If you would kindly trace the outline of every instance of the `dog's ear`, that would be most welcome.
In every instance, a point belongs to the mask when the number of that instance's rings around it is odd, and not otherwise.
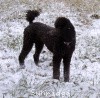
[[[69,25],[70,24],[70,20],[64,17],[58,17],[56,20],[54,26],[55,24],[55,28],[61,29],[64,28],[64,27]]]
[[[55,24],[55,28],[62,29],[64,28],[69,29],[74,29],[74,27],[68,18],[62,17],[58,17],[56,20],[54,26]]]

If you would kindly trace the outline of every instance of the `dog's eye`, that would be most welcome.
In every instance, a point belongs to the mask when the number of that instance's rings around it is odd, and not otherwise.
[[[70,30],[72,28],[67,28]]]

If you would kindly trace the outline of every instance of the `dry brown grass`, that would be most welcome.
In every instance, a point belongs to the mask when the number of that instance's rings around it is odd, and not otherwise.
[[[70,5],[70,7],[72,7],[73,9],[73,7],[78,11],[90,13],[96,13],[100,10],[100,6],[98,5],[100,5],[100,1],[98,0],[70,0],[66,1],[68,0],[63,0],[65,3]]]
[[[88,17],[90,16],[88,15],[98,14],[96,15],[100,14],[100,1],[98,0],[16,0],[18,1],[10,0],[3,0],[0,5],[0,10],[3,15],[3,13],[6,14],[4,13],[8,14],[5,16],[7,17],[6,20],[9,19],[19,18],[23,18],[25,13],[24,11],[27,10],[32,9],[30,10],[37,9],[42,9],[42,11],[46,11],[46,12],[50,11],[50,8],[52,12],[54,10],[52,9],[57,10],[59,10],[54,12],[60,13],[58,12],[60,11],[66,14],[67,7],[69,7],[71,12],[74,16],[74,13],[77,13],[77,16],[79,20],[80,21],[85,24],[88,24],[89,22]],[[59,9],[60,6],[58,4],[58,9],[57,7],[57,3],[58,1],[60,5],[61,3],[60,2],[64,3],[65,7]],[[24,6],[20,8],[21,5],[22,5]],[[13,9],[17,8],[16,9],[16,10]],[[52,5],[53,3],[53,7]]]
[[[100,8],[99,4],[100,6],[100,1],[98,0],[63,0],[65,4],[69,6],[70,7],[70,11],[75,12],[77,13],[77,17],[79,21],[85,25],[90,25],[91,23],[91,21],[92,17],[91,19],[89,18],[90,16],[95,14],[99,16],[100,16]]]
[[[42,8],[48,6],[53,2],[53,3],[60,2],[64,2],[66,6],[70,6],[71,10],[76,9],[78,11],[90,13],[98,13],[99,9],[100,11],[100,7],[99,4],[100,6],[100,1],[98,0],[20,0],[16,1],[10,0],[3,0],[1,4],[0,5],[0,10],[3,9],[7,9],[13,5],[15,4],[19,5],[24,4],[28,5],[28,7],[33,8],[31,9],[42,7]]]

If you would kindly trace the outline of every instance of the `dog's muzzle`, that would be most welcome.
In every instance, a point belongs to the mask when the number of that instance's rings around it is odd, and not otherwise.
[[[71,46],[69,45],[73,42],[65,42],[63,43],[67,46]]]
[[[72,41],[68,42],[64,42],[64,45],[68,46],[66,47],[70,47],[70,46],[75,40],[75,38],[73,38]]]
[[[69,46],[71,43],[72,42],[64,42],[65,45]]]

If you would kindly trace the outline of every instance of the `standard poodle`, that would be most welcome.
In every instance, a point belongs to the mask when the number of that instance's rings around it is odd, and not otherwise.
[[[53,79],[58,79],[59,81],[60,73],[60,66],[61,60],[63,60],[64,68],[64,81],[67,82],[69,81],[70,67],[71,58],[74,50],[75,50],[76,36],[75,28],[74,27],[68,18],[62,17],[58,17],[55,22],[54,25],[56,27],[51,27],[45,24],[38,22],[34,22],[32,21],[36,18],[35,17],[39,16],[40,12],[36,10],[28,10],[26,15],[26,19],[29,23],[29,24],[25,29],[24,31],[23,44],[22,50],[19,56],[19,63],[21,68],[25,68],[24,61],[26,57],[32,48],[35,43],[35,53],[33,57],[34,59],[35,64],[37,65],[39,61],[39,56],[42,50],[44,45],[53,53],[53,61],[52,59],[53,65]]]

